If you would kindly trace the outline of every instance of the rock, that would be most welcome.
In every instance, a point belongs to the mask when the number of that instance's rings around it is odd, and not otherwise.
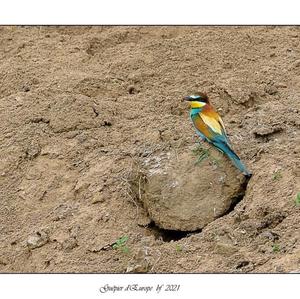
[[[267,85],[265,88],[265,92],[270,95],[273,95],[277,93],[278,91],[278,90],[275,85],[269,84],[271,85]]]
[[[258,125],[253,131],[253,135],[254,133],[255,137],[262,137],[274,134],[282,131],[283,130],[283,126],[280,124],[273,125],[269,124],[266,124],[262,125]]]
[[[33,159],[39,155],[41,151],[41,149],[38,143],[37,142],[33,142],[26,148],[25,152],[28,159]]]
[[[275,87],[280,88],[287,88],[287,84],[283,83],[284,82],[280,82],[276,84],[275,83]]]
[[[77,213],[78,207],[78,203],[64,203],[54,208],[52,213],[53,215],[53,220],[55,221],[59,221],[65,219],[65,218],[73,216],[76,211]]]
[[[215,247],[215,251],[217,254],[221,254],[223,256],[230,256],[237,252],[238,250],[237,248],[229,244],[225,243],[218,242]]]
[[[242,195],[244,191],[245,178],[232,164],[230,160],[213,147],[208,150],[192,147],[186,147],[181,152],[173,151],[168,152],[158,155],[152,155],[144,159],[143,166],[145,173],[142,180],[136,179],[137,183],[132,185],[133,191],[138,192],[142,187],[143,193],[141,199],[150,217],[156,225],[163,229],[186,231],[192,231],[200,229],[217,218],[225,214],[238,197]],[[203,159],[201,162],[197,163],[200,154]],[[139,186],[143,181],[143,187]]]
[[[126,269],[126,273],[147,273],[149,270],[147,266],[138,264],[136,265],[128,265]]]
[[[33,235],[29,236],[27,240],[27,245],[29,249],[34,249],[40,247],[41,247],[47,243],[48,243],[49,239],[48,233],[42,230],[37,232]]]
[[[91,204],[101,203],[105,201],[105,197],[104,197],[103,193],[97,192],[92,198],[91,202],[93,203]]]
[[[71,251],[73,249],[78,246],[78,243],[76,239],[77,238],[71,237],[63,241],[62,245],[61,243],[63,249],[67,251]]]
[[[149,245],[150,245],[151,241],[151,239],[144,239],[143,241],[145,242],[142,242],[147,244],[148,245],[142,245],[142,247],[137,250],[133,257],[129,262],[127,266],[126,271],[128,273],[145,273],[149,272],[150,268],[151,268],[154,261],[152,256],[150,247],[146,246]]]
[[[262,234],[261,234],[263,237],[268,239],[272,241],[275,241],[279,239],[279,235],[269,230],[262,232]]]

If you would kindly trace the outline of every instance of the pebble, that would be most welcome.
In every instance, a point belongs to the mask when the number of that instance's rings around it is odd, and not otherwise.
[[[135,265],[129,265],[126,269],[126,273],[146,273],[148,272],[148,268],[144,265],[137,264]]]
[[[270,239],[268,240],[270,240],[274,241],[279,239],[279,235],[275,233],[274,233],[271,231],[266,231],[261,234],[263,237]]]
[[[62,248],[67,251],[69,251],[73,249],[78,246],[78,242],[77,242],[76,238],[72,237],[66,240],[62,243]]]
[[[47,243],[48,243],[49,239],[49,237],[47,233],[43,231],[39,231],[41,232],[36,232],[35,234],[28,237],[27,241],[27,245],[29,249],[33,249],[41,247]]]
[[[230,256],[238,251],[239,250],[235,247],[231,245],[224,243],[217,243],[215,248],[215,252],[224,256]]]
[[[105,201],[105,199],[103,195],[104,194],[98,193],[96,193],[94,197],[92,199],[92,204],[101,203]]]
[[[280,88],[287,88],[287,85],[284,83],[280,82],[280,83],[275,84],[275,87]]]
[[[268,85],[267,87],[266,85],[265,92],[268,93],[269,95],[273,95],[277,93],[278,92],[277,88],[273,85]]]

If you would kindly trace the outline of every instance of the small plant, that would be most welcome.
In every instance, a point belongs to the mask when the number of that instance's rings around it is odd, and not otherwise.
[[[176,244],[176,248],[175,246],[177,252],[181,252],[183,250],[182,245],[178,244]]]
[[[276,253],[280,251],[280,245],[278,244],[273,244],[272,247],[272,252]]]
[[[212,156],[209,149],[204,148],[200,143],[196,148],[192,150],[193,154],[197,156],[198,156],[198,158],[195,164],[197,164],[201,163],[204,159],[209,158],[211,159],[214,164],[219,165],[219,160]]]
[[[125,253],[129,253],[129,249],[126,245],[126,243],[128,240],[128,236],[126,236],[119,238],[112,246],[112,248],[118,250],[118,249],[123,251]]]
[[[300,192],[298,192],[295,200],[296,206],[300,206]]]
[[[280,170],[279,170],[277,171],[276,171],[273,173],[272,180],[275,180],[273,181],[278,180],[282,178],[282,174]]]

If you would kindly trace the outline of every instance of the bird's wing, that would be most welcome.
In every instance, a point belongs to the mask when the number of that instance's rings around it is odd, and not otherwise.
[[[211,117],[211,116],[204,113],[200,113],[200,116],[206,125],[216,133],[222,135],[223,133],[222,127],[220,123],[217,118]]]
[[[225,131],[225,127],[223,122],[221,118],[217,112],[210,106],[207,105],[201,112],[200,115],[205,123],[214,131],[217,133],[222,135]]]
[[[207,141],[211,141],[213,137],[214,133],[204,121],[200,115],[200,113],[196,113],[198,114],[195,114],[191,117],[195,128],[197,133],[202,139],[206,139]]]
[[[226,142],[230,145],[230,143],[226,134],[226,132],[224,124],[221,118],[217,112],[211,108],[207,109],[205,109],[201,112],[199,114],[202,119],[207,126],[212,130],[215,134],[223,136],[222,137],[222,140],[224,136],[224,138]]]

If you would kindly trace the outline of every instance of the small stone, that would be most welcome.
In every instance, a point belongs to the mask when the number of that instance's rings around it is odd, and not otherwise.
[[[256,137],[266,136],[274,134],[283,130],[283,126],[282,128],[281,125],[273,125],[275,126],[269,125],[263,125],[261,126],[257,126],[253,132]]]
[[[126,273],[147,273],[148,271],[148,267],[144,265],[137,264],[135,265],[129,265],[126,269]]]
[[[51,144],[49,145],[48,145],[42,148],[40,154],[43,156],[48,156],[50,158],[57,158],[61,153],[61,149],[55,144]]]
[[[101,203],[105,201],[105,196],[104,198],[103,193],[97,193],[93,196],[92,200],[92,204]]]
[[[278,92],[277,88],[273,85],[267,85],[265,89],[265,92],[270,95],[273,95],[277,93]]]
[[[109,213],[105,213],[107,214],[101,215],[100,220],[102,220],[104,222],[108,222],[110,218],[110,217]]]
[[[279,239],[279,235],[275,233],[274,233],[271,231],[264,231],[261,235],[266,238],[270,240],[274,241]]]
[[[78,246],[78,242],[77,242],[76,238],[72,237],[69,238],[62,242],[62,248],[67,251],[71,251],[73,249]]]
[[[28,159],[33,159],[35,158],[40,154],[41,150],[40,145],[37,143],[34,143],[30,144],[27,148],[25,152],[26,152],[26,155]]]
[[[70,236],[74,238],[78,238],[77,237],[80,231],[80,226],[78,225],[76,225],[72,227],[69,229]]]
[[[215,248],[215,252],[224,256],[230,256],[238,251],[239,250],[235,247],[229,244],[223,243],[217,243]]]
[[[277,83],[276,82],[275,87],[280,88],[287,88],[287,85],[285,83],[279,82],[281,83]]]
[[[65,218],[73,216],[73,214],[77,211],[78,207],[78,204],[73,204],[63,203],[53,209],[53,213],[54,215],[53,220],[55,221],[59,221],[65,219]]]
[[[39,231],[41,232],[36,232],[36,234],[29,236],[27,240],[27,245],[29,249],[33,249],[41,247],[47,243],[48,243],[49,239],[49,238],[48,234],[44,231]]]

